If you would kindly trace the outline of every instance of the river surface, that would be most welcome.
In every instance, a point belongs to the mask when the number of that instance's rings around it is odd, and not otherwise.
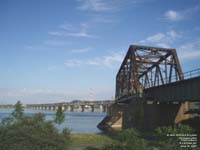
[[[67,127],[68,128],[73,132],[84,133],[96,133],[101,132],[97,127],[98,123],[106,116],[106,113],[95,111],[97,112],[65,112],[65,118],[64,122],[60,125],[56,125],[57,128],[62,129]],[[28,115],[32,115],[39,112],[44,113],[47,120],[53,120],[55,116],[56,111],[49,111],[35,110],[25,109],[25,114]],[[14,109],[6,109],[0,108],[0,121],[4,118],[9,116],[13,110]]]

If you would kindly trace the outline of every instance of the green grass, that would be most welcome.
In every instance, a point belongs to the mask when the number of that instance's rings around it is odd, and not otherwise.
[[[106,144],[109,144],[113,142],[114,140],[107,136],[103,134],[87,133],[72,133],[71,136],[72,143],[71,145],[71,149],[74,150],[97,150],[102,147]]]

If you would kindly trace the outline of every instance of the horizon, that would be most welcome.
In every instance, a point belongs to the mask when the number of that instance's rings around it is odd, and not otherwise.
[[[0,28],[0,44],[1,51],[0,60],[1,72],[0,100],[0,104],[15,104],[19,99],[23,104],[38,103],[58,103],[64,101],[82,99],[92,100],[99,99],[114,99],[115,93],[115,77],[127,51],[130,45],[141,45],[168,48],[175,48],[177,52],[183,73],[200,67],[200,59],[200,15],[200,1],[196,0],[187,1],[171,0],[163,2],[156,0],[124,0],[123,2],[119,0],[110,1],[102,0],[75,0],[71,1],[63,0],[56,2],[52,0],[28,0],[10,1],[2,0],[0,3],[1,16],[2,22]]]

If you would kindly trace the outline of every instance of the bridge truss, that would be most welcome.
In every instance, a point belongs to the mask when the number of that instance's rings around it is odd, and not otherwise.
[[[116,77],[116,100],[127,97],[135,95],[140,95],[144,89],[150,88],[169,83],[178,81],[183,80],[183,75],[182,71],[177,54],[175,49],[162,48],[156,47],[151,47],[135,45],[131,45],[129,48],[124,60],[123,61],[119,70]]]

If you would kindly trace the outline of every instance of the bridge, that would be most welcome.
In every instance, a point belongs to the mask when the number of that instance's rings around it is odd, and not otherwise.
[[[109,127],[120,127],[124,128],[132,126],[143,126],[146,128],[152,128],[158,126],[176,124],[195,118],[199,118],[197,113],[199,110],[197,105],[200,101],[200,69],[198,69],[183,73],[177,54],[175,49],[154,47],[135,45],[131,45],[121,65],[116,77],[116,81],[115,104],[111,106],[108,115],[99,125],[100,128]]]
[[[55,111],[57,110],[59,106],[61,106],[63,111],[65,111],[72,112],[76,110],[77,111],[82,112],[86,111],[86,110],[90,112],[95,112],[93,111],[97,110],[101,112],[107,112],[108,107],[115,102],[111,100],[106,100],[88,101],[74,100],[76,101],[68,102],[55,103],[41,104],[27,104],[26,107],[27,109],[40,110],[50,110]]]

